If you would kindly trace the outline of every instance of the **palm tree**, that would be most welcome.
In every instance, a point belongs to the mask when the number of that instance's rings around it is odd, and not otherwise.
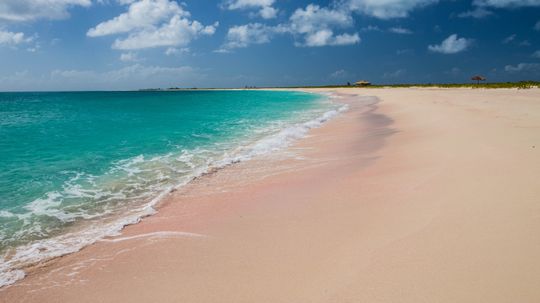
[[[477,85],[478,83],[479,85],[480,81],[486,81],[486,78],[482,76],[478,75],[475,76],[470,79],[474,81],[477,81]]]

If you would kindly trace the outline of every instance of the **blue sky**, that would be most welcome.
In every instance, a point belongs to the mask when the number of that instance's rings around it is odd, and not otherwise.
[[[472,75],[481,74],[494,81],[540,80],[540,0],[342,0],[320,1],[266,0],[184,0],[0,0],[0,90],[108,90],[179,86],[194,87],[280,86],[338,84],[364,79],[377,83],[468,82]]]

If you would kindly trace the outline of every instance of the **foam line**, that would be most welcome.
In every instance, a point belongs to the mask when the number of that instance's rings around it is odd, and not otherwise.
[[[158,231],[160,232],[155,232],[126,237],[122,237],[111,239],[102,239],[98,241],[103,242],[115,243],[138,239],[145,238],[162,238],[185,237],[190,237],[194,238],[199,237],[208,237],[205,235],[195,233],[175,231]]]

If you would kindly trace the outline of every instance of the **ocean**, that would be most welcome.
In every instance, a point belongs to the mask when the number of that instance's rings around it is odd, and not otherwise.
[[[155,213],[154,205],[167,193],[185,184],[211,169],[218,168],[287,147],[292,141],[305,135],[309,129],[318,126],[344,109],[324,95],[298,92],[274,91],[158,91],[154,92],[61,92],[39,93],[0,93],[0,286],[9,284],[24,277],[24,267],[45,260],[76,251],[104,237],[117,234],[125,225],[136,223],[140,218]]]

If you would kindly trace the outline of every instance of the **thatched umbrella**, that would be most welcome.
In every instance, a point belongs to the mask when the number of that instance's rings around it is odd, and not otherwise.
[[[480,81],[486,81],[486,78],[482,76],[478,75],[475,76],[470,79],[474,81],[477,81],[477,85],[478,83],[479,85]]]
[[[372,84],[368,81],[365,80],[361,80],[354,83],[356,84],[354,85],[359,86],[368,86]]]

